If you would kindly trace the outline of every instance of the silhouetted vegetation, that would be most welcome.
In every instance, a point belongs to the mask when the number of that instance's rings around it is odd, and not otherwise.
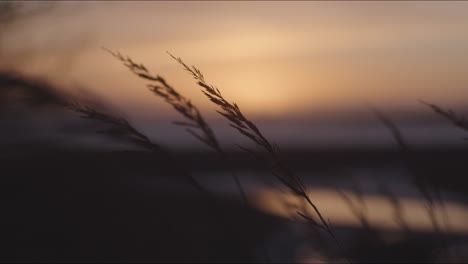
[[[171,151],[120,114],[103,106],[107,104],[101,99],[90,100],[69,94],[47,82],[13,72],[0,72],[0,121],[7,123],[20,104],[30,108],[30,115],[35,116],[44,108],[54,108],[68,119],[79,117],[98,124],[99,129],[91,130],[114,142],[126,142],[138,149],[127,151],[66,148],[55,142],[4,143],[0,154],[1,190],[5,232],[1,239],[8,245],[2,249],[2,261],[165,261],[173,262],[224,261],[272,262],[317,261],[379,262],[408,261],[441,262],[466,260],[456,247],[467,240],[463,233],[449,232],[450,211],[445,210],[447,200],[441,192],[457,193],[465,199],[468,183],[460,174],[466,167],[464,158],[467,153],[464,149],[421,150],[413,148],[395,121],[375,107],[371,110],[395,140],[397,150],[310,150],[303,152],[289,148],[281,149],[264,135],[260,127],[248,118],[237,104],[226,99],[219,89],[208,83],[200,70],[171,55],[196,81],[197,85],[234,129],[253,143],[253,147],[239,146],[243,152],[224,151],[212,128],[192,101],[170,85],[163,77],[151,74],[146,67],[119,53],[108,51],[133,73],[149,82],[150,91],[173,107],[186,120],[174,122],[211,149],[214,153],[179,153]],[[413,214],[405,208],[404,196],[389,185],[399,179],[388,179],[381,175],[373,175],[361,182],[375,184],[376,190],[370,191],[347,173],[367,167],[377,168],[384,175],[393,168],[401,168],[416,191],[416,200],[422,198],[426,214],[432,225],[432,230],[414,230],[407,216]],[[332,188],[361,226],[347,226],[331,222],[308,187],[315,185],[327,190]],[[272,187],[279,196],[289,194],[298,199],[280,201],[293,212],[294,217],[286,218],[264,213],[249,201],[254,199],[257,191]],[[381,230],[372,219],[373,209],[369,207],[368,196],[378,194],[391,204],[391,220],[398,226],[397,231]],[[217,193],[223,193],[222,184],[210,186],[201,179],[214,174],[217,181],[226,173],[236,180],[237,190],[242,193],[246,206]],[[250,193],[243,188],[234,172],[252,170],[257,181],[266,185]],[[467,131],[466,119],[456,113],[425,102],[430,109]],[[297,257],[297,249],[304,245],[312,259]],[[319,178],[310,177],[297,171],[323,176]],[[264,163],[273,177],[265,177]],[[279,184],[270,185],[275,178]],[[446,221],[439,221],[441,213]],[[14,138],[13,133],[4,135]]]

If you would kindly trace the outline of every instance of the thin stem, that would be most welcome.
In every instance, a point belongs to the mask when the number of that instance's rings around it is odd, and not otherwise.
[[[305,187],[300,177],[292,172],[281,157],[279,147],[275,144],[270,143],[253,122],[246,118],[237,104],[227,101],[221,93],[219,89],[207,83],[203,75],[200,70],[193,66],[189,66],[182,61],[182,59],[174,56],[168,52],[168,54],[182,66],[197,82],[205,96],[213,103],[220,107],[221,111],[216,111],[229,121],[231,126],[244,136],[250,139],[258,146],[265,151],[272,165],[272,174],[294,193],[304,198],[317,214],[319,216],[321,224],[317,224],[314,220],[312,220],[318,227],[322,228],[330,235],[343,253],[341,246],[329,225],[313,202],[311,201],[306,192]],[[242,148],[250,153],[254,152],[246,148]]]
[[[147,68],[143,64],[134,62],[130,57],[121,54],[104,48],[104,50],[120,61],[132,72],[139,77],[150,81],[155,84],[149,85],[150,90],[157,96],[162,98],[176,110],[180,114],[186,118],[189,122],[173,122],[177,125],[186,127],[186,130],[194,137],[215,151],[225,156],[216,136],[212,129],[205,120],[196,106],[189,100],[172,87],[165,79],[158,75],[151,74]],[[231,169],[232,175],[238,190],[241,195],[246,206],[248,205],[246,194],[238,178],[233,169]],[[194,129],[198,129],[202,133],[197,133]]]

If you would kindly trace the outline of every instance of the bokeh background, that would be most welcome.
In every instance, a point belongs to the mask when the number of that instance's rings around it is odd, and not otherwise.
[[[202,93],[191,77],[167,52],[200,69],[209,83],[214,84],[252,120],[271,141],[278,144],[311,191],[311,195],[334,224],[347,254],[358,261],[421,260],[467,260],[455,248],[464,247],[468,228],[465,131],[454,126],[420,101],[431,102],[461,114],[468,110],[468,2],[402,2],[322,2],[318,1],[226,2],[120,1],[4,2],[0,4],[0,145],[4,186],[6,204],[13,218],[7,260],[97,260],[177,260],[332,261],[336,259],[322,253],[297,221],[295,213],[301,202],[277,186],[266,168],[238,149],[237,145],[252,146],[251,142],[231,128]],[[227,154],[224,160],[171,121],[182,119],[174,109],[146,89],[148,82],[134,75],[103,48],[120,52],[165,78],[171,85],[197,105],[216,134]],[[72,112],[49,104],[65,95],[123,116],[176,159],[169,159],[161,154],[154,160],[130,145],[96,132],[96,126]],[[220,200],[227,220],[237,222],[227,235],[210,229],[214,214],[204,199],[192,206],[195,194],[185,182],[180,186],[178,175],[182,166]],[[428,184],[439,199],[434,208],[440,226],[435,225],[427,211],[427,202],[414,181],[415,170],[418,178]],[[391,130],[370,110],[376,107],[398,127],[412,151],[403,156]],[[248,193],[250,205],[245,209],[231,176],[234,170]],[[379,244],[367,235],[362,216],[377,230]],[[408,236],[396,210],[400,206],[402,218],[414,233]],[[220,242],[244,232],[251,236],[232,239],[226,247]],[[43,244],[38,243],[46,233],[54,235]],[[189,225],[184,212],[196,217]],[[185,244],[177,245],[179,236],[185,236]],[[18,100],[26,95],[39,100]],[[161,215],[169,216],[168,220],[160,220]]]
[[[373,104],[406,121],[406,128],[416,143],[436,144],[449,138],[457,138],[455,131],[438,126],[439,119],[414,122],[429,112],[418,100],[434,102],[456,109],[465,109],[467,77],[466,73],[468,36],[466,32],[468,3],[460,2],[365,2],[361,3],[319,2],[189,2],[153,2],[115,2],[111,4],[95,2],[24,3],[23,10],[49,4],[50,8],[32,16],[26,15],[2,31],[2,68],[17,69],[29,74],[42,77],[69,89],[79,86],[85,87],[119,107],[153,134],[157,133],[160,140],[182,147],[196,147],[185,133],[166,122],[176,118],[176,113],[161,101],[149,95],[144,82],[131,74],[101,47],[121,52],[144,64],[153,72],[163,76],[182,93],[193,100],[213,123],[222,136],[227,133],[213,109],[181,67],[167,55],[168,51],[201,69],[209,81],[223,90],[227,97],[238,103],[251,118],[268,127],[268,134],[277,141],[302,146],[306,144],[334,143],[387,144],[386,136],[368,113],[366,105]],[[229,135],[222,142],[233,142]],[[347,122],[351,118],[361,122]],[[313,128],[316,133],[307,133]],[[424,133],[428,128],[432,133]]]

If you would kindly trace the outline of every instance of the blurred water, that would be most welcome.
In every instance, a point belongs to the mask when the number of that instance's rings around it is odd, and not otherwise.
[[[403,169],[396,166],[385,170],[374,168],[358,168],[347,171],[338,171],[318,174],[310,171],[301,171],[297,174],[305,181],[311,199],[317,204],[324,215],[331,220],[334,224],[362,228],[362,224],[355,213],[350,209],[349,201],[365,214],[372,226],[378,229],[396,229],[401,231],[402,227],[396,217],[393,199],[397,198],[402,210],[402,216],[411,230],[423,232],[434,232],[434,228],[427,211],[427,202],[419,191],[412,183],[407,172]],[[298,219],[296,212],[305,206],[304,202],[287,190],[267,172],[263,171],[248,170],[236,172],[252,204],[260,210],[276,215],[292,219]],[[448,226],[447,232],[458,234],[468,234],[468,207],[463,197],[450,192],[441,192],[439,195],[442,200],[436,202],[434,206],[438,221]],[[231,172],[219,172],[213,173],[203,172],[194,175],[202,184],[218,195],[226,197],[242,202],[240,194],[231,177]],[[349,202],[340,195],[339,191],[348,196]],[[386,189],[385,193],[382,188]]]

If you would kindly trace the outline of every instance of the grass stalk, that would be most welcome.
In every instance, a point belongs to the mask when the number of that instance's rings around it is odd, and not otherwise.
[[[161,76],[151,74],[147,68],[143,64],[134,62],[131,58],[125,56],[118,52],[114,52],[107,49],[104,49],[121,62],[133,73],[138,76],[152,82],[148,86],[151,92],[152,92],[157,96],[162,98],[188,121],[175,121],[173,124],[185,127],[187,132],[207,146],[227,159],[225,154],[219,143],[212,129],[205,120],[197,107],[188,99],[176,90]],[[238,177],[231,167],[232,176],[244,203],[247,207],[248,203],[245,191]]]
[[[397,125],[386,115],[375,107],[371,107],[371,109],[375,115],[387,128],[392,134],[397,144],[402,155],[407,169],[410,173],[413,183],[426,201],[426,210],[430,220],[435,232],[441,236],[444,243],[447,244],[446,240],[446,234],[442,230],[436,215],[435,209],[435,201],[431,192],[431,188],[423,179],[416,169],[410,162],[410,149],[403,135]],[[429,105],[437,112],[442,109],[433,106],[435,105]],[[453,112],[451,114],[447,114],[447,116],[454,117]],[[441,199],[440,201],[441,205],[443,202]],[[442,111],[438,113],[443,113]]]
[[[226,100],[219,89],[207,83],[201,71],[194,66],[189,66],[183,62],[181,58],[176,57],[168,52],[169,55],[175,60],[194,78],[204,94],[209,100],[221,109],[217,112],[229,121],[231,127],[235,129],[244,136],[248,138],[256,144],[261,149],[266,152],[267,159],[270,162],[272,173],[277,179],[296,195],[303,198],[310,206],[317,215],[319,219],[319,221],[302,213],[297,212],[300,216],[320,229],[324,230],[333,240],[337,245],[342,254],[344,252],[341,245],[330,226],[329,221],[325,220],[322,214],[318,208],[309,197],[305,186],[301,178],[295,174],[281,156],[281,152],[276,144],[270,143],[257,126],[244,115],[236,103],[232,103]],[[250,153],[255,153],[251,149],[242,147],[240,148]]]

